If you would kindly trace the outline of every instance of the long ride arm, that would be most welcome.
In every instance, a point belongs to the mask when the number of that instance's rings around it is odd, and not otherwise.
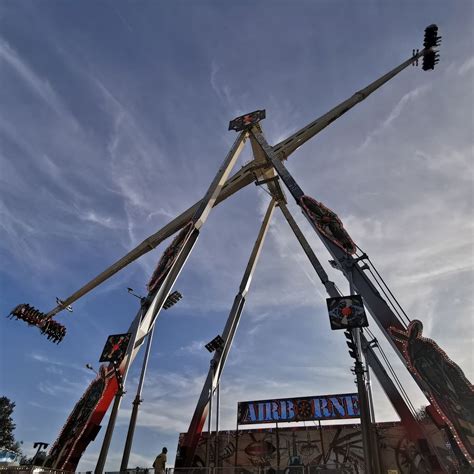
[[[296,149],[309,140],[341,116],[363,100],[429,51],[429,49],[425,49],[405,61],[397,67],[359,91],[352,96],[273,147],[274,151],[280,160],[288,158]],[[51,317],[63,310],[126,266],[153,249],[164,240],[182,228],[199,206],[200,202],[198,202],[171,221],[101,273],[71,295],[66,298],[46,315]],[[215,204],[218,204],[255,180],[255,177],[264,177],[265,172],[272,168],[265,161],[253,160],[232,176],[226,183]]]

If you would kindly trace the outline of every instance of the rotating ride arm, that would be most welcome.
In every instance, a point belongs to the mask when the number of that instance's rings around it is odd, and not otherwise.
[[[417,53],[389,72],[318,118],[277,144],[273,148],[279,160],[287,159],[294,151],[321,131],[394,77],[408,66],[417,62],[419,58],[433,53],[433,47],[428,47]],[[171,221],[101,273],[65,299],[45,316],[50,319],[132,262],[153,249],[166,239],[181,229],[201,204],[198,202]],[[218,204],[255,180],[256,177],[265,177],[265,172],[271,171],[271,167],[264,161],[256,159],[246,165],[228,180],[214,204]],[[251,136],[252,145],[254,149],[254,142]],[[258,153],[254,151],[256,158]]]

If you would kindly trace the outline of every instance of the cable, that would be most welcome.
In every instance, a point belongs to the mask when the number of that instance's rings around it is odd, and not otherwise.
[[[373,263],[368,256],[368,261],[375,271],[377,275],[381,280],[394,300],[401,311],[409,322],[411,322],[410,318],[409,317],[397,299],[388,286],[385,282],[383,278],[378,271]]]
[[[410,323],[410,319],[404,318],[392,301],[389,295],[385,290],[384,287],[379,281],[376,276],[372,271],[370,267],[368,267],[369,272],[376,283],[378,287],[385,297],[387,302],[390,306],[394,312],[404,324]]]
[[[369,263],[373,268],[377,275],[383,283],[389,293],[408,321],[411,322],[410,318],[409,317],[397,299],[388,286],[385,282],[383,278],[380,274],[368,255],[359,247],[357,246],[358,250],[359,250],[364,253],[363,254],[367,256],[367,259]]]
[[[408,405],[413,406],[401,383],[392,366],[389,361],[387,356],[379,344],[375,347],[377,347],[384,361],[387,366],[387,368],[392,375],[396,384],[399,388],[402,395]],[[366,328],[367,333],[372,339],[376,339],[374,335],[371,331]]]
[[[416,410],[408,395],[400,381],[387,356],[380,345],[378,344],[375,346],[378,348],[381,355],[387,367],[393,378],[395,383],[399,389],[401,394],[408,406],[411,410],[416,419]],[[368,334],[371,339],[376,339],[374,334],[367,328],[365,328],[365,332]]]
[[[410,319],[405,312],[393,294],[388,286],[383,279],[366,253],[363,253],[363,255],[357,257],[360,258],[366,258],[382,282],[380,282],[376,275],[371,270],[370,266],[367,267],[377,287],[378,287],[385,297],[387,302],[391,307],[394,312],[404,324],[410,324]],[[397,306],[398,306],[402,312],[402,314],[398,310]],[[393,299],[397,305],[396,306],[392,300]],[[362,251],[359,246],[358,249]],[[384,290],[386,289],[389,294]],[[403,314],[405,318],[401,315]],[[391,299],[389,295],[391,295]]]
[[[356,247],[363,253],[360,255],[356,253],[356,257],[359,259],[367,259],[376,272],[379,276],[382,284],[368,265],[367,268],[372,276],[375,284],[385,297],[387,302],[394,312],[399,318],[403,323],[407,324],[406,321],[410,322],[409,318],[404,319],[397,308],[394,303],[385,290],[386,289],[390,293],[397,304],[402,310],[404,315],[405,313],[396,299],[393,295],[391,291],[385,283],[383,279],[377,271],[375,267],[366,253],[361,250],[360,247]]]

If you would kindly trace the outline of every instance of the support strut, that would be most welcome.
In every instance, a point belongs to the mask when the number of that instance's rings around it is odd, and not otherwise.
[[[356,336],[360,339],[358,345],[364,348],[367,362],[374,372],[382,387],[411,437],[416,440],[426,438],[414,415],[408,407],[380,362],[373,349],[362,333]],[[306,255],[311,263],[327,293],[331,298],[342,296],[328,276],[285,203],[279,201],[278,205]],[[362,395],[361,404],[366,416],[363,423],[367,429],[363,430],[364,448],[368,464],[367,469],[377,473],[377,456],[372,456],[369,452],[376,453],[378,449],[376,438],[371,432],[368,399],[365,389],[364,370],[361,360],[357,360],[355,370],[357,380],[358,392]],[[303,192],[280,161],[275,168],[295,198],[304,196]],[[255,137],[259,144],[264,143],[263,135]],[[370,467],[374,460],[375,468]],[[268,150],[262,147],[264,152]]]
[[[209,394],[211,394],[219,382],[224,367],[237,329],[250,285],[269,226],[276,202],[273,198],[268,207],[253,248],[238,291],[229,314],[222,336],[224,343],[223,351],[216,351],[199,399],[188,430],[182,441],[176,461],[176,467],[189,467],[193,465],[194,457],[196,449],[209,409]]]

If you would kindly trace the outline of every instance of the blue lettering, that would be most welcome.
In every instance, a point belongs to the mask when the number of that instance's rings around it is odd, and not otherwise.
[[[280,416],[280,403],[276,401],[272,402],[272,417],[274,421],[279,421],[280,419],[284,419],[283,416],[283,412]]]
[[[331,417],[333,415],[328,408],[328,403],[327,399],[319,399],[320,403],[321,410],[322,412],[322,416],[325,418]]]
[[[287,420],[291,420],[291,419],[295,418],[294,404],[293,401],[289,400],[286,401],[287,413]]]
[[[334,397],[333,397],[329,399],[334,409],[333,414],[333,416],[337,416],[336,411],[337,411],[340,416],[345,417],[346,415],[344,406],[340,401],[340,400]]]
[[[255,405],[252,403],[251,402],[248,406],[248,415],[251,421],[253,422],[257,422],[257,418],[255,409]]]
[[[323,417],[322,416],[320,406],[320,400],[317,398],[311,400],[311,404],[313,405],[313,412],[315,416],[315,418],[319,419]]]
[[[267,402],[266,404],[265,402],[265,408],[264,413],[265,411],[265,416],[264,420],[267,421],[273,421],[272,416],[272,406],[271,402]]]

